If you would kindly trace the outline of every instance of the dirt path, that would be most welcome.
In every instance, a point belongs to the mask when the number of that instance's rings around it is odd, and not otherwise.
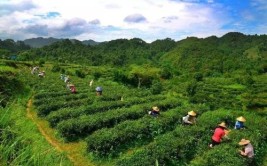
[[[32,99],[30,99],[27,104],[27,117],[31,119],[36,125],[38,128],[40,132],[51,145],[59,152],[65,152],[70,161],[72,162],[74,166],[93,166],[93,164],[88,161],[82,154],[84,150],[82,143],[62,143],[55,138],[53,133],[54,133],[53,129],[51,129],[46,121],[38,119],[36,112],[32,111]]]

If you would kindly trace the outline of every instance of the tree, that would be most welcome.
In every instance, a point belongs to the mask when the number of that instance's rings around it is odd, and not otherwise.
[[[138,66],[136,65],[131,65],[130,70],[130,72],[128,74],[128,79],[133,81],[130,81],[137,86],[139,89],[142,86],[150,87],[152,83],[153,79],[158,77],[160,70],[159,68],[153,67],[149,65]]]

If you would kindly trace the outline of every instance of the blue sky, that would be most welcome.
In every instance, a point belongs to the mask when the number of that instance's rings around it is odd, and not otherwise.
[[[122,38],[130,39],[135,37],[143,39],[147,42],[151,42],[160,39],[171,38],[177,41],[185,38],[189,36],[193,36],[201,38],[215,35],[219,37],[229,32],[240,32],[246,34],[267,34],[267,0],[126,0],[54,0],[50,1],[44,0],[0,0],[0,39],[5,39],[10,38],[16,40],[22,40],[30,38],[39,37],[72,38],[80,40],[87,40],[91,39],[99,42],[112,40]]]

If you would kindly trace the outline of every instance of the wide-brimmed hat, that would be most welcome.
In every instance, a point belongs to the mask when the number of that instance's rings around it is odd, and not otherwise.
[[[241,145],[245,145],[250,143],[250,140],[242,139],[241,140],[238,144]]]
[[[196,113],[194,111],[190,111],[189,110],[188,115],[192,116],[196,116]]]
[[[69,84],[70,87],[74,86],[74,84]]]
[[[221,123],[217,125],[221,127],[227,128],[226,125],[226,123],[224,122],[221,122]]]
[[[157,106],[153,106],[152,109],[156,111],[159,111],[159,108]]]
[[[236,120],[241,122],[245,122],[247,120],[242,116],[241,116],[236,119]]]
[[[101,90],[102,92],[102,87],[98,87],[100,86],[96,87],[96,91],[100,92]]]

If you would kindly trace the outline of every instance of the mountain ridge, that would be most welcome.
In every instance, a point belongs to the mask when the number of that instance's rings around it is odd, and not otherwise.
[[[50,45],[54,43],[60,41],[65,40],[67,39],[59,38],[61,39],[50,37],[46,38],[40,37],[36,37],[38,38],[31,38],[23,40],[23,42],[27,45],[28,45],[33,48],[39,48]],[[90,45],[93,46],[98,44],[101,42],[97,42],[95,41],[90,39],[88,40],[81,40],[82,44],[86,45]],[[69,39],[69,40],[73,41],[77,39]],[[79,39],[78,41],[80,41]]]

